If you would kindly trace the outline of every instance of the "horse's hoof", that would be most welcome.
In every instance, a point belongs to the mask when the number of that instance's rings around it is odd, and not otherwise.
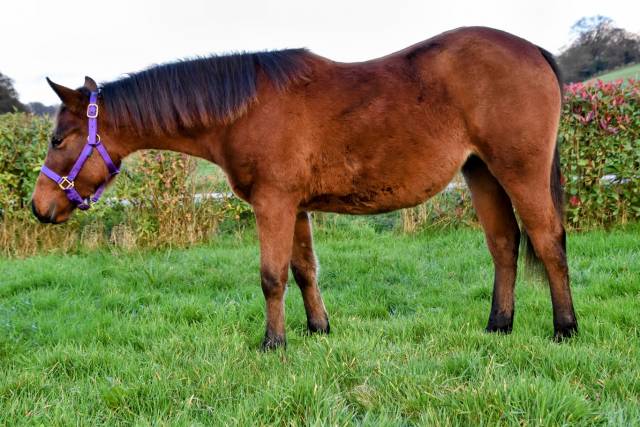
[[[272,336],[266,335],[262,343],[261,347],[262,351],[269,351],[274,350],[281,347],[286,349],[286,340],[285,336]]]
[[[319,333],[324,334],[329,334],[330,332],[330,327],[328,319],[324,319],[326,320],[323,322],[317,322],[309,321],[308,319],[307,326],[307,327],[309,334]]]
[[[508,334],[512,332],[513,320],[513,316],[508,316],[499,313],[495,314],[492,313],[485,331],[492,333],[499,333]]]
[[[554,325],[554,341],[561,342],[577,334],[578,330],[577,322],[573,322],[565,325]]]
[[[491,323],[486,327],[485,331],[489,333],[510,334],[512,331],[512,324],[503,325],[495,324],[491,324]]]

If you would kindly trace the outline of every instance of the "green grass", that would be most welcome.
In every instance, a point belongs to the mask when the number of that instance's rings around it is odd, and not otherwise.
[[[581,329],[578,337],[561,344],[553,343],[550,299],[547,286],[519,280],[514,331],[509,337],[484,333],[490,302],[493,270],[480,230],[467,229],[432,232],[409,237],[360,225],[342,233],[340,227],[319,233],[316,242],[321,266],[320,283],[331,320],[332,333],[328,336],[307,336],[300,292],[292,285],[287,296],[288,349],[265,354],[258,351],[263,332],[263,300],[258,281],[258,250],[253,239],[225,237],[212,247],[132,253],[102,252],[42,256],[24,260],[0,260],[0,425],[30,424],[245,425],[266,424],[317,425],[498,425],[640,425],[640,228],[570,235],[569,244],[574,296]]]
[[[635,64],[619,69],[611,71],[589,80],[595,80],[612,81],[620,79],[627,79],[632,78],[637,80],[640,79],[640,64]]]

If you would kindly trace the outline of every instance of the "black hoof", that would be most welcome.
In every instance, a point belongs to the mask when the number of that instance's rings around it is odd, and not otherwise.
[[[512,331],[512,324],[504,325],[489,324],[486,328],[486,332],[491,333],[495,333],[510,334]]]
[[[325,334],[329,334],[330,332],[330,325],[328,320],[323,321],[325,322],[316,322],[308,321],[307,324],[308,333],[311,334],[318,333]]]
[[[507,316],[503,314],[497,313],[491,315],[487,326],[485,331],[492,333],[499,333],[508,334],[512,332],[513,320],[513,316]]]
[[[561,342],[577,334],[578,330],[577,322],[575,322],[564,325],[554,325],[554,341]]]
[[[262,343],[261,347],[262,351],[269,351],[274,350],[281,347],[286,349],[286,338],[283,336],[272,336],[266,335]]]

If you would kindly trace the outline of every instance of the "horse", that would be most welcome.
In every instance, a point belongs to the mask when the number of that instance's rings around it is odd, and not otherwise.
[[[511,333],[514,316],[514,289],[521,238],[531,246],[528,258],[538,260],[547,273],[553,310],[554,339],[562,341],[578,331],[570,289],[563,218],[563,194],[556,141],[562,100],[562,81],[552,54],[515,35],[485,27],[466,27],[448,31],[387,56],[358,63],[335,62],[304,49],[225,54],[161,64],[98,86],[89,76],[77,90],[47,80],[61,101],[44,165],[50,174],[39,174],[32,198],[32,211],[42,223],[62,223],[78,207],[87,209],[90,197],[112,181],[124,157],[140,149],[172,150],[212,161],[224,171],[234,193],[253,207],[259,236],[261,286],[266,302],[266,330],[262,346],[266,350],[286,344],[284,298],[290,268],[302,294],[309,332],[330,333],[329,319],[319,289],[310,215],[314,211],[354,214],[375,214],[416,206],[442,190],[460,170],[464,176],[494,264],[494,285],[487,332]],[[99,148],[99,155],[85,147]]]

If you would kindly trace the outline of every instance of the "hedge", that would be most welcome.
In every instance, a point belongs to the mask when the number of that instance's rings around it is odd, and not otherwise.
[[[0,115],[0,215],[24,209],[28,205],[35,181],[39,173],[40,167],[45,154],[52,126],[50,119],[23,113],[9,113]]]
[[[606,82],[599,81],[587,84],[578,83],[565,86],[565,94],[559,136],[559,143],[567,203],[567,220],[574,228],[588,228],[637,221],[640,217],[640,82],[633,80],[624,81]]]

